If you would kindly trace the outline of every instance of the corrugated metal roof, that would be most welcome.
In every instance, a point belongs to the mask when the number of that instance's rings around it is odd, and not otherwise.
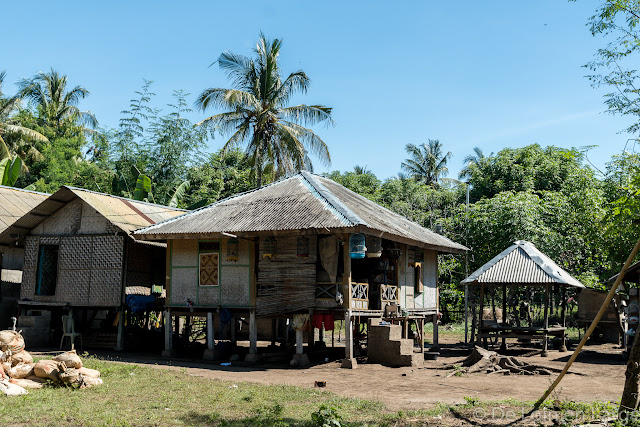
[[[134,230],[184,214],[186,210],[168,207],[119,197],[72,187],[64,186],[51,195],[47,195],[0,234],[0,245],[7,245],[16,240],[9,235],[15,233],[24,235],[26,230],[31,230],[51,215],[76,198],[83,200],[114,225],[129,235]]]
[[[50,194],[29,191],[27,190],[3,186],[0,186],[0,232],[5,230],[6,228],[47,198]]]
[[[233,234],[264,232],[308,230],[331,230],[349,232],[367,232],[387,238],[436,249],[442,252],[463,253],[467,248],[429,230],[345,188],[331,180],[304,171],[291,177],[252,191],[234,196],[176,218],[134,232],[134,236],[139,239],[154,240],[179,237],[193,237],[226,233]]]
[[[502,284],[517,285],[525,285],[564,284],[584,288],[584,286],[547,256],[538,250],[532,243],[521,240],[516,242],[511,246],[478,269],[461,283]]]

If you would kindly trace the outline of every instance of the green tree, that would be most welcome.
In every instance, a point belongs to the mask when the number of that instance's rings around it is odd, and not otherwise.
[[[331,108],[319,105],[304,105],[286,106],[296,92],[306,93],[311,81],[303,71],[296,71],[283,80],[278,57],[283,42],[278,39],[270,41],[261,33],[256,47],[254,59],[226,51],[221,54],[217,61],[221,70],[226,72],[233,85],[231,89],[217,88],[206,88],[197,99],[196,104],[203,112],[213,107],[227,110],[206,119],[200,123],[219,128],[222,133],[232,135],[222,148],[226,151],[246,145],[246,154],[255,174],[257,187],[261,186],[265,165],[272,164],[277,177],[297,171],[310,168],[309,154],[313,154],[323,163],[330,164],[329,150],[323,140],[307,127],[320,123],[332,124]]]
[[[597,51],[595,58],[586,65],[594,73],[588,76],[594,87],[604,87],[612,89],[605,96],[605,103],[610,113],[634,116],[635,122],[626,129],[631,133],[637,133],[640,129],[640,88],[637,69],[637,54],[640,50],[640,34],[638,27],[640,20],[640,0],[605,0],[590,19],[588,25],[592,34],[596,36],[600,35],[608,37],[610,41],[605,46]]]
[[[543,148],[536,144],[520,148],[506,148],[482,162],[472,165],[468,182],[471,186],[471,197],[474,201],[485,197],[490,198],[504,191],[518,192],[523,191],[559,191],[576,192],[598,184],[592,171],[583,165],[583,154],[575,149],[568,150],[551,146]]]
[[[434,186],[438,186],[438,179],[448,174],[447,162],[452,156],[451,152],[443,153],[443,148],[442,143],[438,140],[433,140],[429,139],[427,144],[423,144],[418,146],[413,144],[407,144],[405,150],[412,157],[401,164],[402,169],[415,179],[426,184]]]
[[[490,158],[494,155],[493,151],[488,157],[484,155],[483,151],[478,147],[473,148],[474,153],[466,156],[463,160],[464,167],[459,174],[459,179],[465,179],[470,178],[472,173],[471,169],[486,162]]]
[[[89,94],[89,91],[81,85],[68,89],[68,77],[52,69],[48,72],[41,72],[29,79],[23,79],[18,84],[20,89],[19,94],[22,98],[27,99],[37,110],[38,116],[45,124],[57,129],[61,127],[64,121],[80,126],[85,133],[92,134],[98,123],[94,115],[88,111],[80,111],[77,104]]]
[[[333,171],[327,177],[333,180],[351,190],[375,202],[378,201],[381,182],[372,172],[364,171],[356,169],[355,170],[342,173],[338,171]]]
[[[7,73],[3,70],[0,74],[0,158],[10,157],[16,154],[22,154],[22,158],[27,154],[19,150],[29,146],[29,141],[38,141],[44,143],[49,143],[48,139],[43,135],[35,130],[22,125],[16,120],[15,115],[18,108],[20,99],[18,96],[6,97],[3,92],[3,83]]]

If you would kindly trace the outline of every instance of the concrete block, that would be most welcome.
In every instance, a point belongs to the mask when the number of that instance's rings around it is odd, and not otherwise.
[[[294,354],[293,358],[290,363],[290,366],[295,367],[306,367],[310,365],[310,362],[307,354]]]
[[[210,361],[217,360],[221,359],[222,355],[222,354],[219,350],[215,349],[206,349],[204,352],[203,356],[203,360],[208,360]]]
[[[250,363],[256,363],[260,360],[260,356],[256,353],[248,353],[245,358],[245,362]]]
[[[175,357],[176,354],[174,350],[163,350],[162,353],[162,358],[171,358]]]
[[[350,358],[352,359],[343,359],[341,366],[341,368],[350,369],[356,369],[357,367],[357,362],[355,358]]]

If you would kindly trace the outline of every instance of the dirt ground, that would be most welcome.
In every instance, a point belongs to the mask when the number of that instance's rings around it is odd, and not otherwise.
[[[534,401],[540,398],[556,376],[487,375],[482,373],[446,377],[449,372],[441,367],[460,361],[470,353],[471,349],[445,338],[442,342],[441,355],[437,361],[425,361],[424,368],[392,368],[379,365],[359,364],[357,369],[340,369],[339,354],[333,353],[328,363],[322,360],[305,369],[291,368],[285,363],[266,363],[251,365],[234,361],[231,366],[221,366],[219,362],[179,359],[165,360],[153,355],[127,354],[97,354],[119,362],[147,365],[155,368],[179,370],[185,368],[189,375],[234,382],[252,382],[264,384],[283,384],[314,388],[314,381],[326,381],[326,389],[342,396],[382,401],[392,410],[412,410],[432,408],[438,402],[450,404],[465,403],[465,397],[486,401],[512,399]],[[612,344],[586,346],[573,365],[569,374],[565,377],[552,397],[562,400],[587,402],[619,400],[623,388],[626,363],[619,349]],[[561,369],[572,353],[561,353],[552,349],[549,357],[527,354],[522,351],[513,350],[513,354],[527,362]]]

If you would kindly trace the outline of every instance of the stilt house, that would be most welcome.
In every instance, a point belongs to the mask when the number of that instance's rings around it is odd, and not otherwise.
[[[381,318],[387,306],[396,306],[401,316],[432,320],[438,313],[438,253],[463,253],[466,248],[370,201],[327,178],[304,172],[250,192],[237,195],[192,212],[136,231],[133,235],[138,240],[167,242],[166,320],[170,322],[172,316],[207,316],[209,320],[222,308],[228,309],[233,317],[249,317],[250,357],[256,354],[256,317],[273,318],[292,318],[296,314],[323,314],[335,319],[345,319],[350,326],[354,319]],[[171,324],[166,327],[166,351],[171,353]],[[346,359],[353,359],[351,341],[347,338]],[[302,353],[302,343],[298,342],[298,352]],[[347,327],[348,335],[353,327]]]
[[[165,244],[136,241],[129,235],[133,230],[183,214],[184,210],[127,199],[81,189],[63,186],[58,191],[41,201],[0,234],[0,248],[11,248],[17,243],[24,242],[24,265],[19,304],[21,311],[20,321],[26,339],[38,344],[49,342],[50,335],[61,333],[61,315],[73,310],[77,330],[88,330],[92,323],[113,324],[117,317],[123,321],[125,317],[116,315],[124,305],[127,292],[151,294],[152,285],[157,285],[160,292],[164,281]],[[122,346],[122,328],[118,345]]]
[[[9,244],[0,247],[1,282],[0,287],[0,329],[4,329],[10,326],[10,317],[17,315],[17,301],[19,296],[24,258],[24,240],[19,238],[19,233],[15,233],[15,239]],[[11,187],[0,186],[0,232],[4,231],[17,220],[49,196],[48,194],[35,192]]]

